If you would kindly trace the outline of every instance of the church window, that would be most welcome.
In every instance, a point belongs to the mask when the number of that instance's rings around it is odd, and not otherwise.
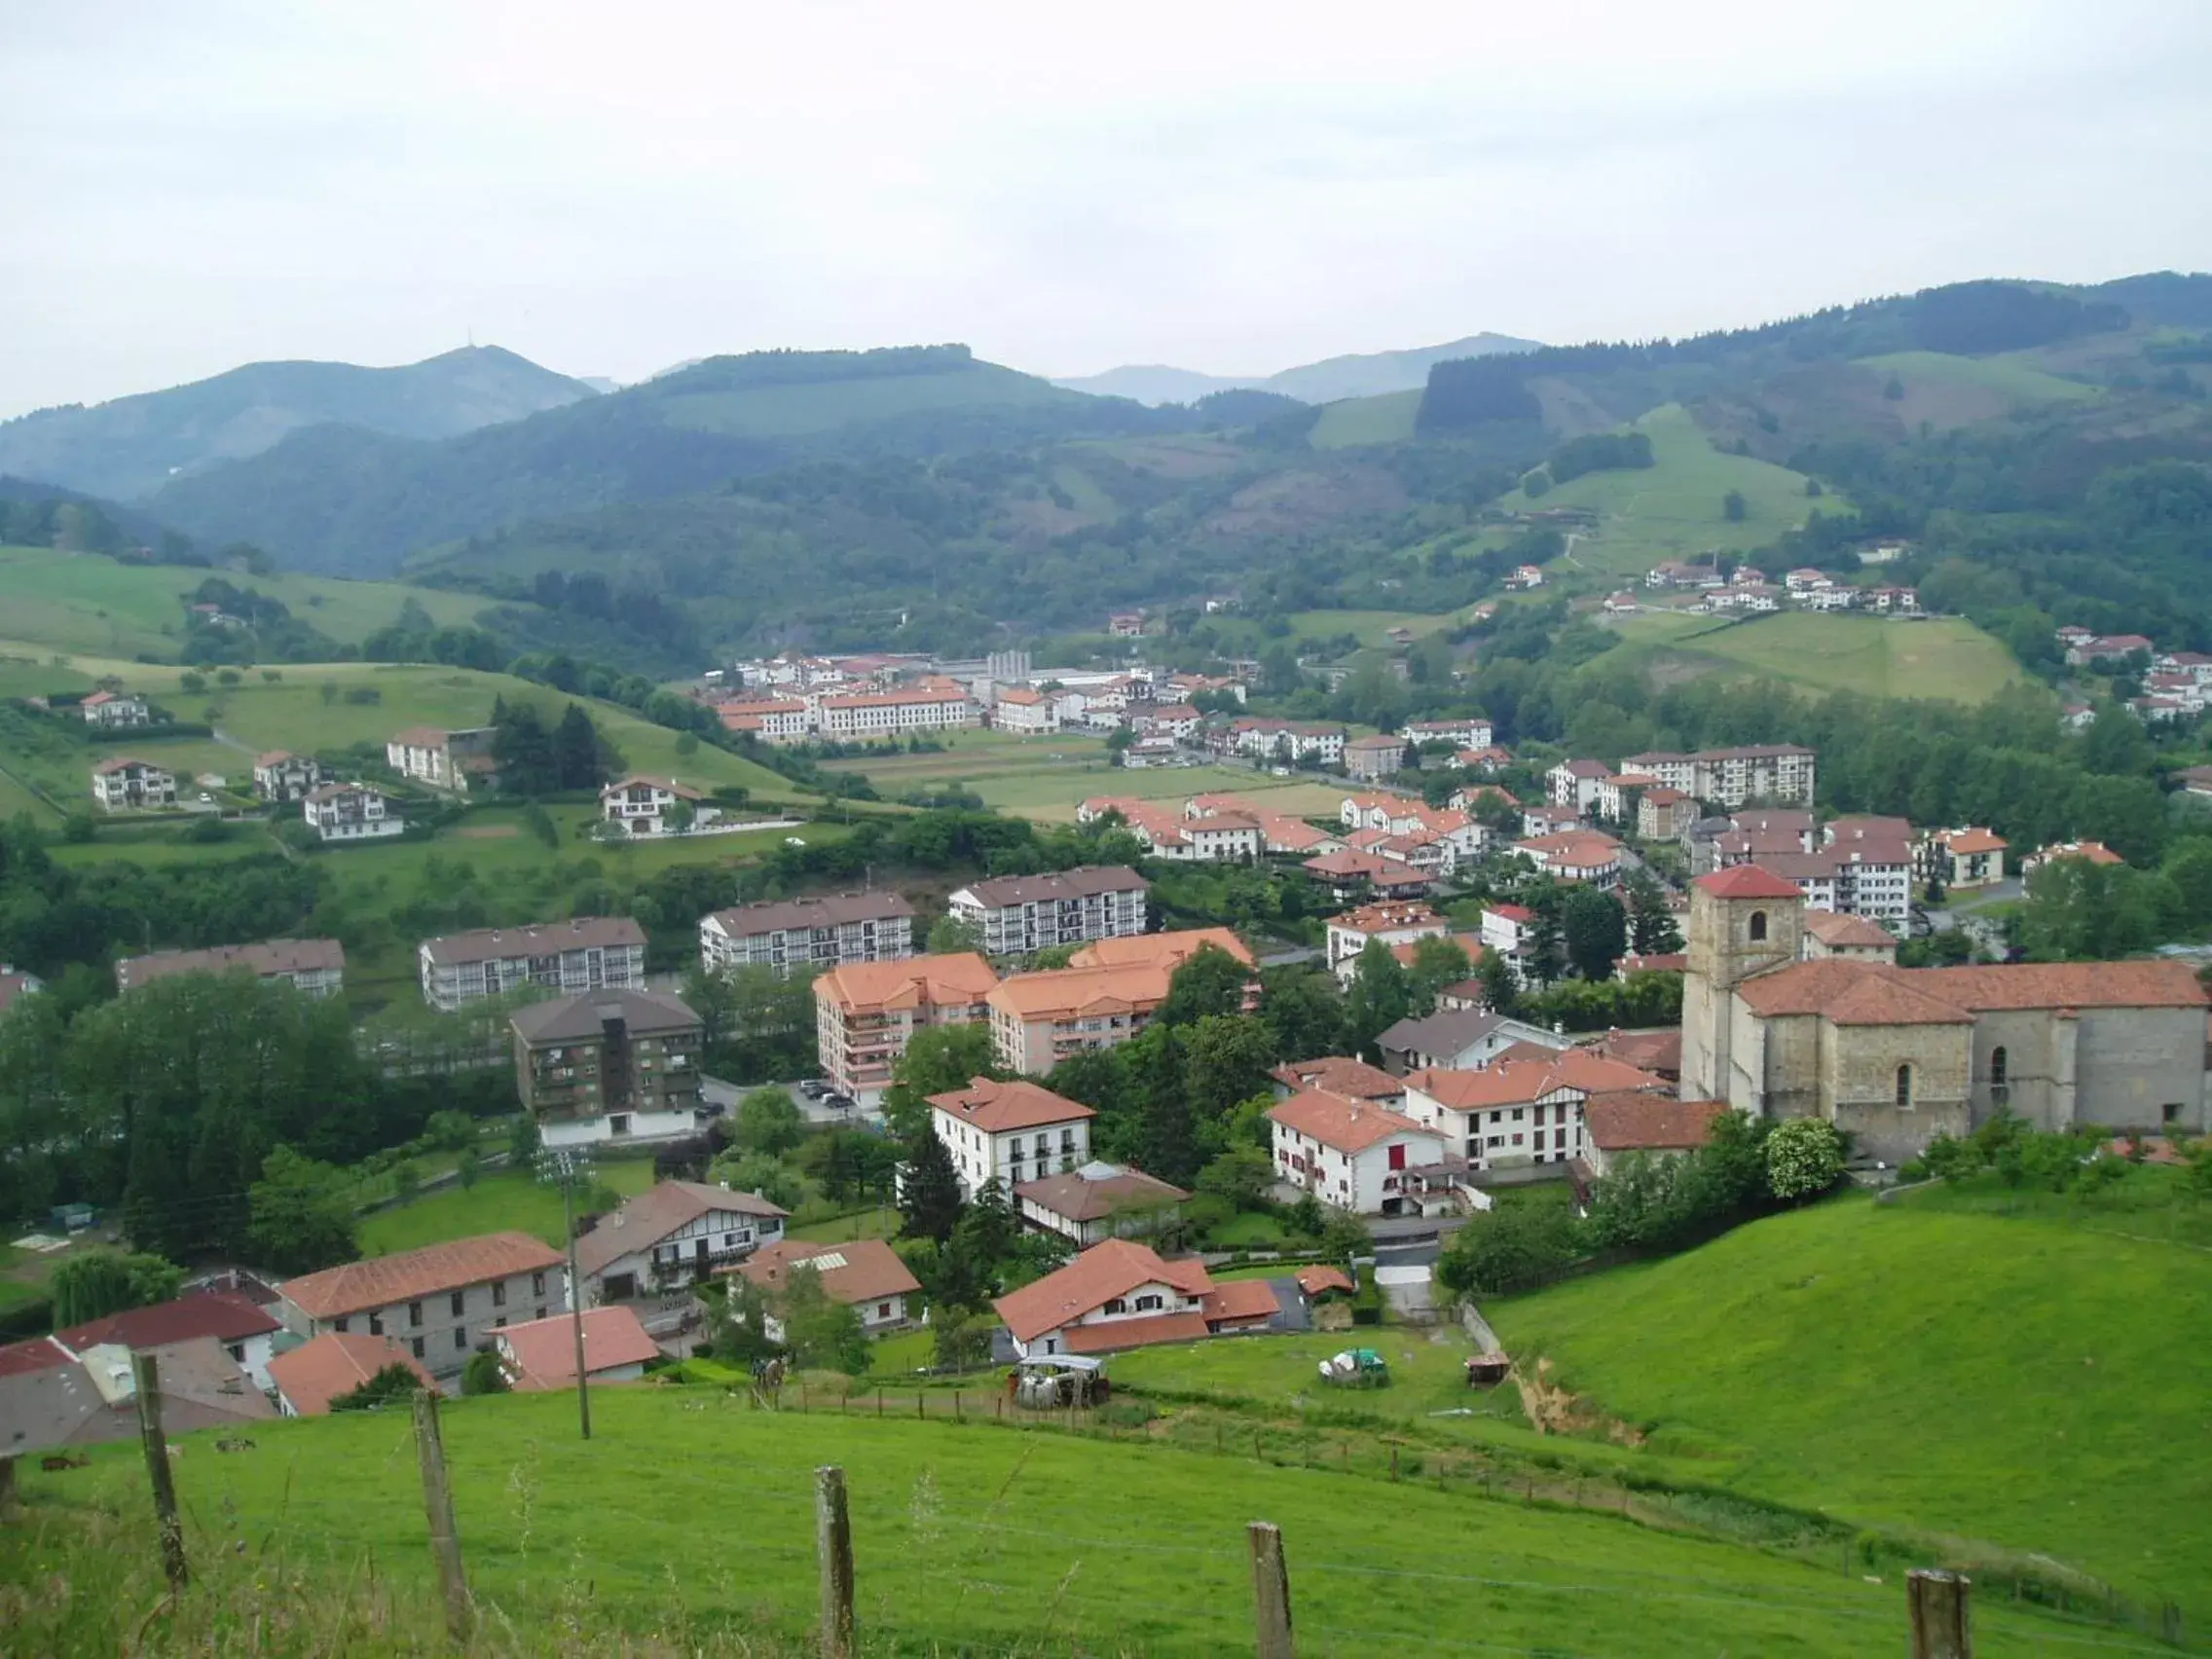
[[[1896,1075],[1896,1104],[1899,1107],[1909,1107],[1912,1103],[1912,1067],[1908,1064],[1898,1067]]]
[[[2009,1054],[2005,1046],[1998,1046],[1992,1051],[1989,1065],[1992,1103],[2002,1107],[2009,1101]]]
[[[1768,936],[1768,920],[1766,912],[1762,910],[1753,910],[1750,916],[1748,926],[1748,937],[1752,941],[1764,941]]]

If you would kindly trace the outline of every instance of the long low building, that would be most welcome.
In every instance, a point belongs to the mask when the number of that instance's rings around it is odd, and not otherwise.
[[[441,1380],[459,1374],[472,1351],[492,1349],[496,1330],[569,1309],[564,1257],[537,1237],[509,1232],[468,1237],[333,1268],[286,1281],[276,1310],[284,1325],[303,1338],[360,1331],[405,1343],[411,1355]]]
[[[319,999],[338,994],[343,987],[345,954],[341,941],[326,940],[279,940],[193,950],[172,950],[121,959],[114,966],[119,989],[127,992],[165,977],[185,974],[249,972],[262,978],[286,980],[308,995]]]
[[[419,977],[425,1002],[448,1013],[480,998],[503,995],[533,983],[567,995],[605,988],[644,990],[645,932],[633,917],[580,917],[563,922],[480,930],[423,940],[419,947]]]
[[[870,891],[757,903],[713,912],[699,923],[701,963],[709,973],[763,965],[785,975],[814,975],[848,963],[901,960],[913,956],[916,911],[909,902],[894,891]]]

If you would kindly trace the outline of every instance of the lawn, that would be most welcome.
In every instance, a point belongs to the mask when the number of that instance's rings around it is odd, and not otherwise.
[[[1647,1434],[1652,1453],[1703,1459],[1714,1484],[1875,1525],[1913,1529],[2046,1554],[2154,1606],[2170,1598],[2187,1607],[2194,1627],[2212,1617],[2212,1460],[2200,1455],[2212,1386],[2212,1254],[2201,1248],[2030,1213],[2007,1219],[1906,1198],[1889,1205],[1855,1197],[1748,1226],[1687,1255],[1606,1272],[1484,1309],[1522,1364],[1548,1356],[1560,1382]]]
[[[1456,1326],[1428,1328],[1390,1325],[1342,1331],[1216,1339],[1202,1343],[1149,1347],[1114,1356],[1108,1368],[1116,1385],[1237,1398],[1266,1410],[1294,1413],[1340,1407],[1436,1427],[1525,1426],[1525,1419],[1513,1388],[1477,1389],[1467,1386],[1462,1364],[1474,1346]],[[1322,1382],[1318,1363],[1348,1347],[1375,1348],[1390,1367],[1390,1383],[1381,1388],[1347,1389]]]
[[[1309,437],[1312,448],[1322,450],[1404,442],[1412,439],[1423,390],[1413,389],[1340,400],[1323,406]]]
[[[361,1218],[358,1238],[363,1256],[385,1255],[481,1234],[515,1231],[531,1234],[558,1247],[566,1244],[563,1198],[559,1191],[525,1172],[499,1170],[484,1174],[472,1188],[449,1187]],[[650,1159],[606,1160],[597,1166],[596,1181],[627,1198],[653,1185]]]
[[[501,1651],[793,1653],[807,1638],[818,1602],[813,1508],[817,1467],[841,1464],[850,1487],[858,1624],[867,1652],[1210,1655],[1252,1651],[1252,1597],[1245,1523],[1264,1516],[1283,1528],[1301,1652],[1307,1659],[1468,1650],[1647,1656],[1703,1653],[1852,1657],[1905,1645],[1903,1590],[1736,1547],[1668,1534],[1610,1519],[1195,1452],[990,1425],[757,1411],[719,1388],[608,1387],[594,1391],[594,1439],[577,1439],[572,1400],[561,1393],[448,1402],[443,1434],[469,1584]],[[255,1424],[250,1454],[210,1456],[207,1435],[183,1436],[175,1475],[195,1578],[174,1646],[214,1650],[201,1625],[225,1626],[224,1651],[244,1651],[246,1635],[301,1650],[426,1651],[436,1647],[437,1605],[409,1419],[387,1411]],[[89,1469],[20,1472],[24,1521],[0,1534],[0,1569],[22,1652],[140,1651],[162,1597],[141,1456],[134,1443],[92,1447]],[[1974,1608],[1978,1652],[2001,1659],[2091,1634],[1994,1603]],[[734,1489],[743,1491],[743,1547],[735,1550],[700,1518],[726,1512]],[[2115,1652],[2154,1652],[2149,1642],[2097,1631],[2093,1644]],[[344,1628],[378,1594],[386,1603],[382,1626]],[[300,1608],[313,1609],[314,1642],[292,1641]]]
[[[842,1242],[865,1238],[887,1238],[895,1236],[903,1224],[903,1217],[897,1209],[887,1206],[829,1220],[791,1227],[787,1235],[794,1239],[819,1242]]]
[[[1654,612],[1631,618],[1617,625],[1629,645],[1647,648],[1663,674],[1673,667],[1704,672],[1748,672],[1822,690],[1850,690],[1873,697],[1933,698],[1977,704],[2026,678],[2009,652],[1998,640],[1962,618],[1894,619],[1862,614],[1791,611],[1741,620],[1698,616],[1681,612]]]
[[[1714,550],[1742,552],[1771,544],[1783,531],[1799,527],[1813,507],[1831,514],[1850,511],[1848,502],[1833,492],[1817,501],[1805,498],[1805,476],[1776,464],[1718,452],[1684,408],[1671,403],[1651,411],[1632,424],[1651,437],[1656,464],[1651,468],[1596,471],[1567,482],[1533,499],[1517,489],[1500,499],[1502,508],[1523,512],[1561,507],[1584,507],[1602,515],[1599,531],[1578,535],[1553,573],[1586,572],[1608,577],[1639,577],[1658,563],[1691,558]],[[1722,502],[1731,490],[1744,496],[1747,510],[1741,521],[1727,520]]]

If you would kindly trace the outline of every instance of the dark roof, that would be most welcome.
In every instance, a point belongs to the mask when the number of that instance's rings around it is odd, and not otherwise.
[[[244,1298],[225,1293],[198,1293],[110,1315],[55,1333],[60,1342],[76,1352],[97,1344],[116,1344],[134,1349],[155,1347],[198,1337],[210,1337],[227,1344],[280,1330],[279,1322],[265,1309]]]
[[[421,948],[434,964],[449,965],[553,954],[589,947],[644,945],[646,940],[642,926],[632,917],[580,917],[566,921],[500,929],[482,929],[424,940]]]
[[[724,934],[734,938],[797,929],[837,926],[871,920],[911,919],[916,913],[913,904],[894,891],[873,891],[756,903],[714,912],[708,919],[717,923]]]
[[[765,1218],[781,1218],[789,1213],[758,1195],[706,1183],[665,1181],[630,1198],[576,1240],[577,1271],[586,1277],[595,1276],[620,1256],[647,1249],[695,1219],[718,1210]]]
[[[1082,898],[1133,889],[1148,890],[1149,884],[1134,870],[1125,866],[1087,866],[1051,874],[1002,877],[969,885],[965,890],[984,906],[994,908],[1047,901]]]
[[[632,1035],[703,1028],[701,1017],[676,996],[605,987],[599,990],[524,1005],[509,1017],[513,1029],[531,1044],[600,1039],[608,1021],[620,1019]]]
[[[1423,1017],[1401,1019],[1381,1033],[1377,1040],[1378,1047],[1385,1051],[1418,1052],[1444,1055],[1457,1054],[1505,1023],[1504,1016],[1493,1012],[1464,1009],[1441,1011]]]
[[[168,976],[199,972],[222,973],[243,968],[265,977],[292,973],[345,969],[345,953],[339,940],[281,940],[195,950],[163,951],[117,961],[116,976],[120,989],[129,990]]]
[[[1035,1204],[1049,1212],[1079,1223],[1104,1219],[1122,1210],[1178,1203],[1191,1194],[1139,1170],[1094,1162],[1077,1170],[1021,1183],[1014,1189],[1015,1199]]]

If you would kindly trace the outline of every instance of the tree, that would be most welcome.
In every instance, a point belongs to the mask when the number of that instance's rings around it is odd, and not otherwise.
[[[49,1281],[54,1326],[62,1331],[114,1313],[167,1301],[175,1297],[182,1282],[182,1270],[158,1255],[95,1250],[70,1256],[55,1267]]]
[[[1333,977],[1317,966],[1301,964],[1262,971],[1263,992],[1258,1015],[1269,1028],[1274,1056],[1279,1061],[1302,1060],[1343,1051],[1346,1043],[1344,999]]]
[[[1378,938],[1369,938],[1357,957],[1345,1010],[1348,1046],[1372,1058],[1375,1039],[1385,1029],[1407,1016],[1411,1007],[1411,988],[1407,973],[1387,944]]]
[[[977,1077],[1004,1079],[1008,1074],[997,1062],[988,1024],[980,1022],[930,1026],[915,1032],[893,1067],[893,1079],[882,1103],[885,1122],[894,1133],[906,1140],[930,1133],[928,1097],[965,1088]]]
[[[1777,1124],[1766,1138],[1767,1185],[1775,1198],[1785,1202],[1797,1201],[1828,1192],[1842,1176],[1845,1151],[1833,1124],[1823,1118],[1798,1118]]]
[[[1227,951],[1209,941],[1185,961],[1171,975],[1167,994],[1155,1016],[1155,1023],[1170,1026],[1191,1024],[1206,1016],[1235,1014],[1241,1011],[1246,988],[1254,973]]]
[[[1477,974],[1483,986],[1483,1001],[1490,1012],[1510,1016],[1518,1006],[1520,993],[1510,961],[1503,953],[1487,949]]]
[[[738,1106],[734,1130],[734,1142],[742,1151],[778,1158],[793,1150],[806,1138],[807,1125],[804,1114],[787,1090],[773,1086],[752,1089]]]
[[[561,788],[560,758],[535,706],[525,701],[509,707],[502,699],[495,704],[492,719],[494,728],[493,751],[501,788],[509,793],[531,795],[552,793]]]
[[[458,1185],[465,1192],[473,1189],[481,1179],[483,1171],[483,1161],[480,1154],[472,1147],[461,1153],[456,1164],[456,1174]]]
[[[1507,1294],[1545,1283],[1581,1256],[1580,1225],[1567,1206],[1544,1203],[1502,1204],[1474,1219],[1452,1235],[1433,1270],[1437,1283],[1460,1299]]]
[[[932,924],[926,935],[925,947],[930,954],[981,953],[983,940],[981,923],[972,918],[965,919],[948,912]]]
[[[781,1316],[787,1347],[801,1368],[837,1370],[856,1377],[866,1373],[870,1363],[870,1346],[858,1309],[829,1297],[818,1271],[806,1263],[796,1263],[789,1270],[781,1301]]]
[[[1233,1146],[1204,1165],[1198,1176],[1197,1191],[1220,1198],[1235,1211],[1254,1210],[1262,1206],[1275,1179],[1275,1165],[1269,1154],[1254,1146]]]
[[[304,1157],[289,1147],[277,1146],[265,1160],[262,1178],[250,1188],[248,1236],[260,1265],[286,1276],[307,1273],[355,1258],[357,1251],[350,1176],[332,1165]]]
[[[1604,980],[1610,977],[1627,944],[1627,921],[1620,903],[1610,894],[1594,886],[1577,885],[1568,893],[1561,907],[1561,935],[1570,963],[1585,980]]]
[[[596,789],[607,781],[602,740],[588,714],[579,703],[569,702],[553,737],[553,757],[559,788],[565,790]]]
[[[1657,955],[1680,952],[1684,943],[1663,890],[1647,869],[1640,866],[1630,872],[1626,882],[1630,941],[1637,954]]]
[[[1722,498],[1723,517],[1729,522],[1744,522],[1748,515],[1748,504],[1741,491],[1729,490]]]
[[[387,1402],[410,1401],[424,1386],[420,1376],[406,1364],[393,1360],[351,1390],[331,1397],[328,1409],[332,1414],[378,1409]]]
[[[723,1364],[742,1367],[774,1356],[780,1348],[766,1334],[766,1301],[761,1287],[741,1275],[734,1275],[727,1280],[728,1290],[719,1302],[710,1304],[708,1335],[713,1356]]]
[[[1434,1013],[1441,990],[1469,978],[1472,968],[1466,949],[1449,937],[1435,936],[1419,940],[1415,945],[1414,960],[1408,972],[1409,1013],[1418,1017]]]
[[[963,1251],[985,1272],[995,1272],[1011,1255],[1022,1227],[1001,1180],[994,1175],[984,1180],[955,1226],[955,1247]]]
[[[735,1191],[753,1193],[788,1210],[796,1208],[804,1199],[805,1188],[799,1172],[789,1162],[782,1159],[758,1153],[750,1153],[732,1157],[726,1156],[713,1166],[712,1174]]]
[[[992,1325],[977,1314],[959,1309],[949,1307],[941,1310],[933,1310],[933,1362],[941,1371],[959,1372],[977,1369],[989,1364],[992,1346]]]
[[[511,1385],[497,1352],[488,1349],[474,1352],[464,1364],[461,1374],[461,1392],[463,1396],[477,1396],[511,1392]]]
[[[941,1244],[951,1237],[962,1209],[958,1177],[949,1150],[935,1132],[926,1129],[910,1142],[900,1206],[903,1218],[902,1236],[933,1238]]]

